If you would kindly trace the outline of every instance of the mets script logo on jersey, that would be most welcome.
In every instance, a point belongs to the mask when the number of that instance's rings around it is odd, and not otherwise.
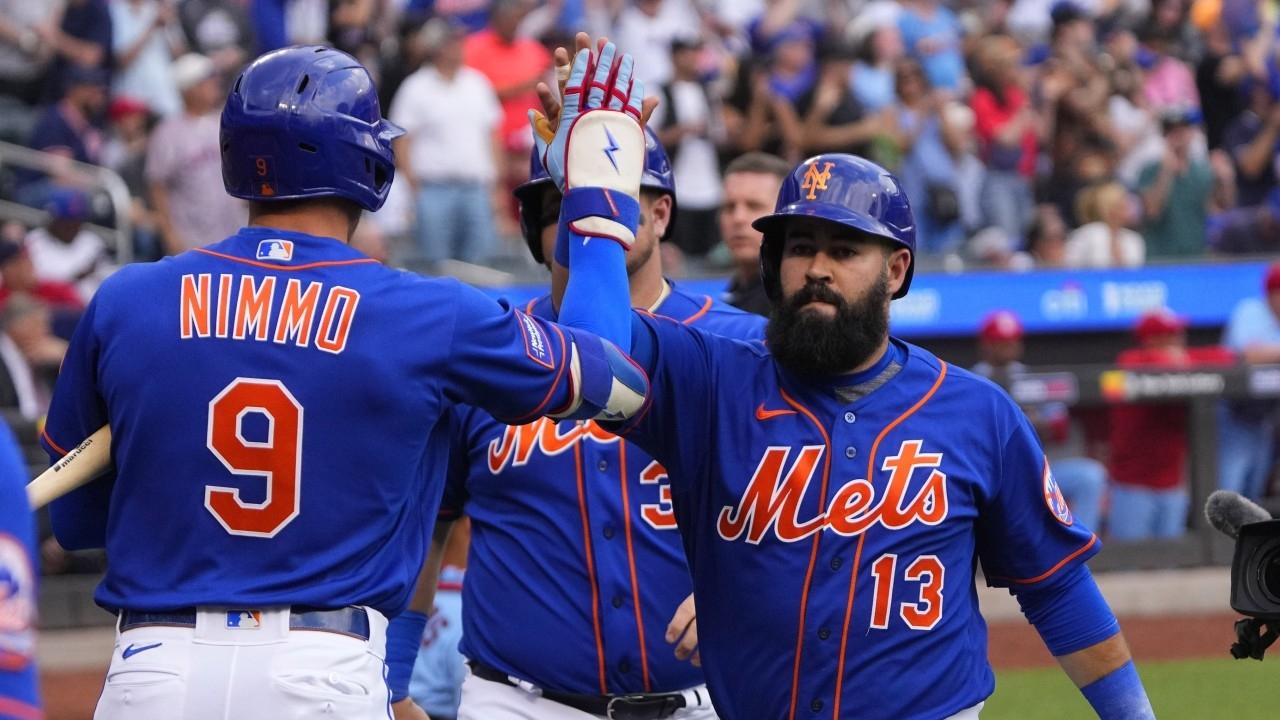
[[[830,171],[834,163],[829,161],[822,163],[823,167],[820,171],[817,167],[818,163],[814,163],[810,164],[802,180],[801,189],[808,190],[807,199],[814,200],[816,197],[815,191],[827,191],[827,183],[830,178]]]
[[[918,523],[937,526],[948,515],[947,476],[938,469],[943,460],[943,453],[921,453],[922,440],[909,440],[901,443],[898,453],[884,459],[880,469],[890,474],[879,497],[872,483],[864,479],[852,480],[835,490],[826,508],[809,518],[799,518],[801,503],[821,465],[825,446],[803,446],[794,461],[787,465],[793,448],[785,446],[772,446],[767,449],[737,505],[721,508],[716,529],[723,539],[732,542],[745,536],[747,543],[758,544],[771,529],[782,542],[796,542],[825,529],[847,536],[859,535],[876,524],[893,531]]]
[[[1047,459],[1044,466],[1043,483],[1043,492],[1046,504],[1052,515],[1060,522],[1068,526],[1073,525],[1074,519],[1063,494],[1053,475]]]
[[[277,239],[262,240],[258,246],[256,253],[256,259],[261,260],[290,261],[293,257],[293,253],[294,245],[292,241]]]
[[[22,544],[12,536],[0,532],[0,666],[25,666],[34,649],[33,623],[35,616],[35,594],[34,573],[26,551]]]
[[[526,425],[505,427],[502,435],[491,441],[488,447],[487,462],[489,471],[496,476],[509,466],[519,467],[527,464],[535,451],[539,451],[546,456],[555,456],[571,449],[581,440],[590,439],[600,443],[612,443],[620,440],[617,436],[609,433],[591,421],[583,423],[565,422],[559,423],[544,417]]]

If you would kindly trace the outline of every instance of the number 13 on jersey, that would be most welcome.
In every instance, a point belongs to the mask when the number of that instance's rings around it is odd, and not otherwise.
[[[298,516],[300,510],[303,407],[278,379],[236,378],[210,401],[208,413],[207,447],[233,475],[262,477],[266,480],[265,497],[261,503],[244,502],[238,488],[206,485],[204,502],[207,509],[231,535],[272,538]],[[265,441],[248,441],[243,434],[245,418],[253,413],[265,416],[267,428]]]

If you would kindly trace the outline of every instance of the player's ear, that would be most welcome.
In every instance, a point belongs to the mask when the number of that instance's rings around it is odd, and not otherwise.
[[[672,210],[672,198],[670,195],[663,194],[652,196],[650,213],[653,219],[654,227],[653,226],[654,235],[659,238],[663,237],[670,225]]]
[[[896,294],[905,281],[907,272],[910,266],[911,258],[910,251],[902,247],[897,247],[890,249],[886,247],[886,267],[888,272],[889,286],[889,292],[891,297]]]

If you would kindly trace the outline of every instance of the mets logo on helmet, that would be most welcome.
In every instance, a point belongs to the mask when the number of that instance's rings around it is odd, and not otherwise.
[[[830,172],[834,162],[827,161],[822,163],[823,166],[821,170],[817,170],[817,163],[810,164],[802,180],[801,189],[809,191],[806,198],[812,200],[816,199],[815,192],[819,190],[823,191],[827,190],[827,183],[830,178]]]

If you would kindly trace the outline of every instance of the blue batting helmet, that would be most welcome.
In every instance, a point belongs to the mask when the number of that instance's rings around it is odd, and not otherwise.
[[[529,179],[514,189],[513,193],[518,202],[521,231],[533,257],[540,264],[546,263],[542,250],[540,233],[544,224],[542,216],[543,206],[543,187],[554,187],[552,180],[535,148],[531,153]],[[661,240],[668,240],[674,228],[677,201],[672,167],[665,150],[654,132],[646,126],[646,155],[641,187],[669,195],[672,201],[671,217]]]
[[[909,202],[897,178],[884,168],[868,160],[853,155],[832,153],[815,156],[801,163],[782,184],[774,213],[755,220],[752,226],[762,233],[761,268],[764,287],[775,304],[782,299],[779,275],[787,220],[796,217],[812,217],[848,227],[908,249],[912,255],[902,287],[894,294],[895,299],[906,295],[913,277],[916,229]]]
[[[298,46],[267,52],[247,66],[236,80],[221,116],[221,152],[224,187],[230,195],[252,201],[267,201],[327,197],[344,198],[371,212],[385,203],[395,173],[391,141],[405,130],[382,118],[374,84],[366,69],[349,54],[323,46]]]

